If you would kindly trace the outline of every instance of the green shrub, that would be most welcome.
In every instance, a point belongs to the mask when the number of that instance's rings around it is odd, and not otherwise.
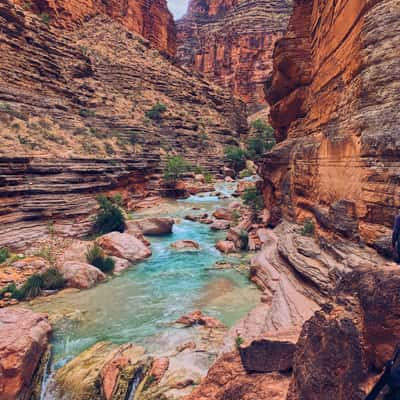
[[[190,164],[181,156],[172,156],[168,157],[164,171],[163,178],[164,182],[171,185],[175,185],[177,181],[181,178],[184,173],[188,172],[191,168]]]
[[[313,236],[315,231],[315,228],[313,220],[310,218],[304,222],[301,232],[301,234],[304,236]]]
[[[11,293],[11,297],[14,298],[18,297],[17,296],[18,290],[15,284],[9,284],[9,285],[0,290],[0,299],[3,299],[5,294],[7,293]]]
[[[209,137],[206,132],[201,132],[199,136],[199,139],[201,147],[204,148],[208,142],[209,141]]]
[[[8,249],[6,248],[0,248],[0,264],[4,262],[10,257],[10,253]]]
[[[114,147],[109,143],[105,143],[104,146],[104,148],[107,154],[110,156],[114,155],[115,153]]]
[[[51,268],[47,270],[41,275],[42,279],[42,288],[46,290],[56,290],[63,289],[65,286],[66,282],[62,274],[55,268]]]
[[[125,228],[125,218],[123,213],[119,206],[107,197],[103,195],[99,195],[97,198],[100,207],[96,216],[93,229],[95,233],[100,234],[106,234],[115,231],[124,232]]]
[[[50,15],[46,13],[43,13],[39,15],[40,18],[42,22],[48,25],[49,24],[50,24],[51,19]]]
[[[33,274],[35,275],[30,276],[27,281],[23,284],[21,288],[17,290],[15,294],[15,298],[18,300],[23,300],[29,298],[33,298],[38,296],[42,293],[41,292],[43,285],[43,280],[42,276],[38,274]]]
[[[250,188],[247,188],[242,195],[242,198],[245,205],[249,207],[254,214],[255,214],[260,211],[264,208],[264,200],[262,195],[255,186]]]
[[[264,121],[260,119],[258,119],[251,124],[251,126],[253,131],[252,135],[248,138],[246,142],[248,155],[250,159],[255,160],[259,159],[265,152],[271,150],[276,143],[274,132],[273,128]]]
[[[36,256],[43,258],[48,261],[51,266],[55,265],[56,261],[56,252],[54,247],[50,245],[44,245],[35,253],[35,257]]]
[[[239,335],[237,335],[235,341],[236,348],[239,349],[242,344],[244,343],[244,339]]]
[[[248,250],[249,246],[249,236],[247,231],[245,230],[241,230],[240,233],[239,237],[240,241],[240,246],[241,250],[246,251]]]
[[[209,172],[205,172],[204,175],[204,179],[206,183],[212,183],[214,179],[214,176]]]
[[[80,109],[79,114],[80,116],[84,118],[93,117],[96,115],[94,111],[86,109]]]
[[[244,178],[249,177],[253,175],[251,171],[248,169],[243,169],[240,173],[240,175],[239,173],[240,178]]]
[[[111,258],[106,256],[100,246],[95,244],[87,250],[86,257],[88,263],[96,267],[105,273],[112,273],[115,267],[115,261]]]
[[[225,158],[229,164],[237,173],[239,172],[246,167],[246,161],[247,157],[246,155],[246,151],[237,146],[227,146],[224,150]]]
[[[167,109],[166,105],[163,104],[158,102],[149,110],[145,112],[145,116],[150,119],[157,122],[161,121],[162,118],[164,113],[168,110]]]

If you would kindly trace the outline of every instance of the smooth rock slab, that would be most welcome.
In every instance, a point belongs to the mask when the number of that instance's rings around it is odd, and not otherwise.
[[[99,282],[103,281],[106,277],[104,273],[97,268],[89,264],[80,262],[75,262],[71,261],[63,264],[59,269],[64,278],[67,282],[67,287],[73,288],[84,289],[88,289],[93,287]]]
[[[133,263],[144,260],[152,255],[151,251],[143,242],[132,235],[126,233],[112,232],[102,236],[97,239],[96,242],[103,249],[107,255],[113,256],[125,259]]]
[[[175,222],[173,218],[147,218],[145,219],[130,221],[129,224],[128,231],[135,226],[145,235],[154,236],[159,236],[168,234],[172,233],[173,227]]]
[[[4,400],[19,399],[25,399],[29,398],[32,390],[31,384],[42,357],[47,349],[52,329],[45,315],[20,308],[5,308],[0,310],[0,399]]]
[[[200,245],[196,242],[191,240],[179,240],[172,244],[171,243],[171,247],[177,250],[195,251],[200,249]]]
[[[286,372],[293,368],[293,359],[297,341],[299,336],[299,332],[293,331],[280,331],[269,334],[267,333],[264,337],[244,343],[240,346],[239,351],[243,365],[247,372],[251,373],[254,372],[264,373],[277,372]]]

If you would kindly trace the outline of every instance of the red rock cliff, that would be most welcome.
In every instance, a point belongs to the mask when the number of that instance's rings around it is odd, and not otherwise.
[[[20,0],[13,0],[14,3],[21,5],[25,8],[42,15],[48,15],[51,23],[64,28],[71,28],[83,22],[88,18],[100,13],[106,14],[119,21],[129,30],[143,36],[159,49],[166,52],[171,55],[175,54],[176,48],[176,37],[175,26],[172,15],[168,9],[166,0],[130,0],[126,1],[120,0],[103,1],[99,0],[86,0],[82,1],[74,0],[34,0],[30,1]]]
[[[400,9],[396,0],[350,0],[332,1],[302,0],[296,2],[288,33],[277,44],[274,55],[274,76],[267,86],[267,96],[271,106],[271,120],[281,143],[265,159],[262,171],[265,183],[265,198],[277,221],[280,216],[300,221],[306,217],[312,217],[322,231],[339,233],[353,239],[361,239],[385,253],[390,252],[389,234],[393,219],[400,204],[398,189],[400,170],[398,159],[400,153],[399,128],[397,113],[400,103],[399,90],[400,62],[398,51]]]
[[[290,12],[290,1],[264,0],[191,0],[187,15],[177,23],[178,35],[178,57],[183,64],[194,68],[223,86],[231,88],[234,94],[253,106],[266,104],[263,86],[272,69],[272,54],[275,42],[285,31]]]

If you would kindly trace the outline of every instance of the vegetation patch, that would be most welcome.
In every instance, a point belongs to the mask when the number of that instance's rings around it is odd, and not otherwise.
[[[224,149],[224,153],[226,161],[227,161],[231,168],[233,168],[236,173],[238,173],[246,167],[246,163],[247,157],[246,151],[241,148],[238,146],[229,145]]]
[[[313,236],[315,232],[315,226],[313,220],[310,218],[308,218],[304,223],[302,228],[301,233],[304,236]]]
[[[276,140],[274,136],[274,129],[262,119],[256,119],[251,125],[252,130],[253,132],[246,142],[247,150],[248,157],[253,160],[258,160],[266,151],[270,151],[276,144]]]
[[[242,199],[245,205],[249,207],[253,214],[256,214],[264,208],[264,200],[262,195],[256,187],[250,187],[252,188],[247,188],[242,195]]]
[[[10,256],[10,253],[8,249],[6,248],[0,248],[0,264],[4,263]]]
[[[116,231],[123,233],[125,229],[125,217],[120,205],[116,204],[115,199],[109,198],[103,195],[99,195],[97,198],[98,203],[100,207],[96,216],[93,229],[95,231],[93,232],[101,235]]]
[[[88,263],[96,267],[105,273],[112,273],[115,267],[115,263],[112,258],[105,255],[104,252],[100,246],[95,244],[87,250],[86,257]]]
[[[167,106],[161,103],[157,102],[151,109],[145,112],[145,116],[150,119],[154,121],[159,122],[162,120],[163,116],[163,115],[167,110]]]
[[[191,170],[191,165],[183,157],[179,156],[172,156],[168,157],[164,171],[163,178],[165,183],[171,186],[175,186],[177,182],[183,175]]]

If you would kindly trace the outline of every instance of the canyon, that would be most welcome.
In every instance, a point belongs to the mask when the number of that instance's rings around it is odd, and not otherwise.
[[[183,64],[200,72],[209,79],[231,90],[233,94],[248,104],[249,109],[252,113],[267,105],[264,90],[264,84],[272,70],[272,54],[276,40],[282,36],[286,29],[291,10],[291,1],[253,0],[249,1],[237,0],[191,0],[187,14],[177,22],[177,57]]]
[[[400,105],[399,74],[400,1],[396,0],[302,0],[290,1],[191,0],[187,15],[174,25],[164,1],[62,3],[58,0],[24,3],[0,0],[0,96],[0,244],[14,252],[0,267],[0,284],[19,283],[13,276],[17,269],[21,280],[53,265],[68,278],[68,290],[51,290],[15,308],[10,287],[0,296],[0,400],[50,399],[237,400],[363,400],[377,381],[400,342],[400,272],[392,246],[391,228],[399,207],[398,193],[400,139],[397,114]],[[248,131],[246,116],[267,107],[277,144],[255,161],[259,176],[240,177],[225,165],[224,150],[229,145],[245,147]],[[163,172],[169,155],[179,155],[216,178],[207,185],[203,173],[186,172],[178,185],[191,189],[189,198],[176,200],[163,183]],[[99,206],[95,195],[116,196],[125,219],[125,231],[89,236]],[[113,275],[104,273],[88,262],[88,247],[94,245],[118,263]],[[45,252],[30,254],[42,239],[58,250],[54,261]],[[53,345],[53,360],[49,361],[49,342]]]

